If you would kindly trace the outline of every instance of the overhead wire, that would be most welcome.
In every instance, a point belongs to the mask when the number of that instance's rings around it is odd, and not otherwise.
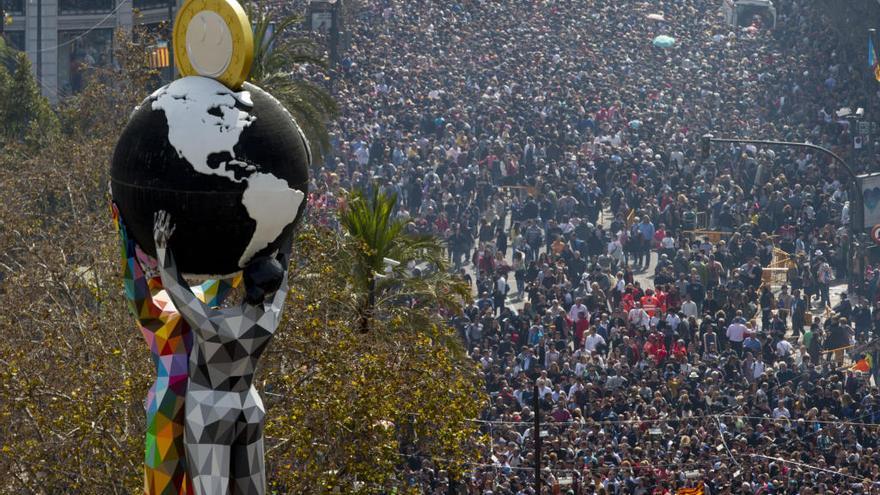
[[[800,462],[787,460],[779,457],[774,457],[757,454],[749,454],[751,457],[764,459],[798,466],[811,470],[824,472],[838,476],[854,479],[861,481],[871,481],[870,479],[853,475],[846,473],[803,463]],[[880,481],[876,481],[871,482],[876,485],[880,485]]]
[[[52,47],[44,48],[34,51],[40,53],[56,50],[73,43],[83,38],[96,29],[100,28],[100,26],[118,12],[120,8],[132,0],[119,0],[115,8],[107,14],[99,21],[75,37],[62,43],[56,45]]]

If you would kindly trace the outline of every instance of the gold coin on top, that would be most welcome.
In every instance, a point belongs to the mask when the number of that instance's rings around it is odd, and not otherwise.
[[[183,4],[177,14],[173,30],[173,47],[176,67],[182,76],[201,76],[213,78],[234,90],[238,90],[249,75],[253,59],[253,34],[249,20],[241,5],[235,0],[189,0]]]

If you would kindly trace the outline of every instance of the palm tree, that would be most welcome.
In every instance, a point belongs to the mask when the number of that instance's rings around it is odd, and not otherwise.
[[[247,3],[245,8],[254,27],[254,56],[249,81],[271,93],[289,110],[305,133],[317,161],[330,146],[327,123],[338,115],[338,107],[333,97],[322,87],[295,74],[296,69],[306,64],[327,68],[320,47],[310,39],[302,37],[291,37],[288,31],[303,20],[301,16],[293,15],[276,18],[276,14],[257,1]]]
[[[449,274],[443,245],[439,239],[432,235],[405,233],[406,220],[392,218],[397,199],[396,194],[386,195],[376,188],[368,199],[362,191],[354,191],[339,216],[340,223],[349,241],[353,292],[358,301],[361,331],[369,331],[371,321],[378,309],[385,309],[404,319],[421,317],[414,312],[394,311],[407,308],[405,303],[417,302],[420,306],[454,310],[470,292],[464,284],[454,281]],[[427,321],[411,321],[411,326],[426,327]],[[412,269],[415,265],[422,268],[418,273]]]

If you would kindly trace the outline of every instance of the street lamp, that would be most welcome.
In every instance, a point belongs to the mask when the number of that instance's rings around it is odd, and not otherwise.
[[[827,148],[809,143],[769,140],[734,138],[717,138],[708,132],[701,137],[701,154],[704,159],[709,157],[712,143],[733,143],[791,147],[796,148],[805,148],[817,151],[826,155],[843,167],[850,179],[850,184],[853,191],[852,198],[850,202],[850,229],[853,237],[864,229],[864,203],[860,179],[851,166],[838,155]],[[860,285],[858,281],[858,274],[852,273],[852,254],[851,252],[847,261],[850,273],[848,279],[848,285],[852,288],[854,278],[856,281],[856,286]]]

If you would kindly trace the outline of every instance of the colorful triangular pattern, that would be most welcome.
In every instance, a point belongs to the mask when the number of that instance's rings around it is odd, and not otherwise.
[[[144,494],[149,495],[174,495],[194,493],[188,473],[184,436],[185,399],[188,380],[188,363],[192,340],[189,325],[180,315],[165,293],[161,280],[155,269],[144,270],[144,266],[154,267],[158,264],[146,255],[127,234],[124,224],[115,205],[113,205],[113,218],[119,233],[123,268],[124,290],[128,305],[149,348],[156,371],[156,380],[148,392],[146,404],[147,427],[144,462]],[[231,282],[210,280],[196,288],[203,301],[210,306],[217,306],[240,281],[240,277]]]

